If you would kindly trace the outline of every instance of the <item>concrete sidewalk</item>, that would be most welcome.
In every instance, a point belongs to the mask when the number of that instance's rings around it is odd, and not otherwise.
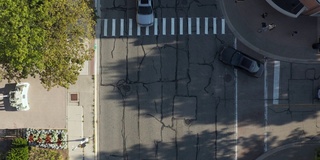
[[[91,75],[80,75],[78,78],[77,83],[68,89],[67,106],[67,120],[68,138],[69,160],[94,160],[95,156],[94,139],[95,139],[94,132],[94,81]],[[77,146],[87,137],[90,141],[82,148]]]
[[[319,19],[318,17],[302,16],[295,18],[288,17],[280,13],[273,8],[264,0],[248,0],[235,2],[235,0],[219,0],[219,4],[225,17],[228,26],[233,33],[240,41],[253,50],[267,57],[283,61],[292,62],[318,62],[320,57],[317,50],[312,49],[312,44],[319,42],[319,27],[318,23]],[[263,22],[267,24],[275,24],[276,28],[272,30],[259,33],[258,30],[261,29]],[[269,14],[264,18],[261,15],[265,12]],[[297,31],[297,34],[292,35],[293,31]]]

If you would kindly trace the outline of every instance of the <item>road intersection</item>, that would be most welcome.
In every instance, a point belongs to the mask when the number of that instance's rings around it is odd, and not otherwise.
[[[315,97],[315,93],[319,79],[319,65],[315,63],[307,64],[287,61],[258,54],[245,46],[235,38],[227,27],[223,34],[205,34],[207,26],[201,27],[201,34],[197,35],[197,25],[193,26],[192,34],[187,34],[189,24],[178,25],[179,17],[198,17],[203,20],[207,17],[217,17],[224,19],[217,4],[219,1],[201,1],[193,2],[185,1],[155,1],[155,12],[159,19],[167,18],[168,22],[173,22],[169,19],[174,15],[174,27],[169,23],[165,25],[170,31],[163,35],[163,29],[151,30],[139,33],[137,28],[132,27],[132,31],[125,30],[126,26],[130,29],[130,22],[133,26],[134,21],[129,18],[134,16],[134,2],[128,1],[101,2],[102,12],[101,20],[109,19],[107,23],[101,23],[101,31],[99,92],[98,127],[99,142],[98,158],[103,159],[193,159],[201,158],[214,159],[254,159],[274,148],[293,142],[305,142],[317,140],[318,130],[316,126],[318,119],[318,108],[319,102]],[[218,60],[217,53],[222,45],[231,45],[260,60],[265,62],[265,72],[264,77],[257,79],[250,77],[241,71],[224,65]],[[214,24],[212,20],[211,32],[214,33]],[[109,24],[115,19],[118,25]],[[112,27],[103,27],[107,24]],[[183,23],[188,22],[184,18]]]

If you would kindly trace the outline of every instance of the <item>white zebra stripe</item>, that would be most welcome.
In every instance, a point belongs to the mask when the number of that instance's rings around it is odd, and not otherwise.
[[[205,17],[205,34],[208,34],[208,17]]]
[[[104,19],[104,33],[103,31],[105,37],[106,35],[107,37],[107,31],[108,23],[108,19]]]
[[[162,35],[166,35],[166,18],[163,18],[162,21]]]
[[[116,19],[112,19],[112,36],[115,36],[116,28]]]
[[[188,18],[188,34],[191,35],[192,31],[192,19],[190,18]]]
[[[179,26],[180,28],[180,32],[179,30],[180,35],[183,35],[183,18],[180,18],[180,22]]]
[[[155,18],[154,23],[154,35],[158,35],[158,18]]]
[[[175,35],[175,19],[173,18],[171,18],[171,35]]]
[[[124,34],[124,19],[120,19],[120,36],[123,36]]]
[[[129,19],[129,36],[132,36],[132,19]]]
[[[222,22],[221,27],[221,34],[225,34],[225,19],[221,19],[221,24]]]
[[[217,34],[217,21],[216,20],[218,19],[214,18],[213,19],[213,34]]]
[[[198,16],[196,19],[196,34],[199,35],[200,33],[200,19]]]

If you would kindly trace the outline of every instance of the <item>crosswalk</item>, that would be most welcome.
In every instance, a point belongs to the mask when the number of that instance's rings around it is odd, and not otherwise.
[[[141,27],[134,21],[136,20],[131,18],[127,19],[103,19],[103,37],[120,37],[143,36],[155,36],[178,35],[208,35],[225,34],[225,19],[221,18],[211,17],[181,17],[177,18],[154,18],[154,25],[150,27]]]

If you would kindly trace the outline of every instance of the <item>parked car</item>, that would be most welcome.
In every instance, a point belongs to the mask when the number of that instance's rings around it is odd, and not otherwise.
[[[136,20],[139,26],[140,25],[142,27],[152,26],[154,22],[153,1],[152,3],[152,0],[138,0],[137,5],[137,11]]]
[[[264,71],[264,64],[259,61],[243,53],[242,52],[231,47],[224,47],[220,52],[219,58],[223,63],[237,67],[242,69],[246,71],[251,75],[255,77],[261,77]]]

